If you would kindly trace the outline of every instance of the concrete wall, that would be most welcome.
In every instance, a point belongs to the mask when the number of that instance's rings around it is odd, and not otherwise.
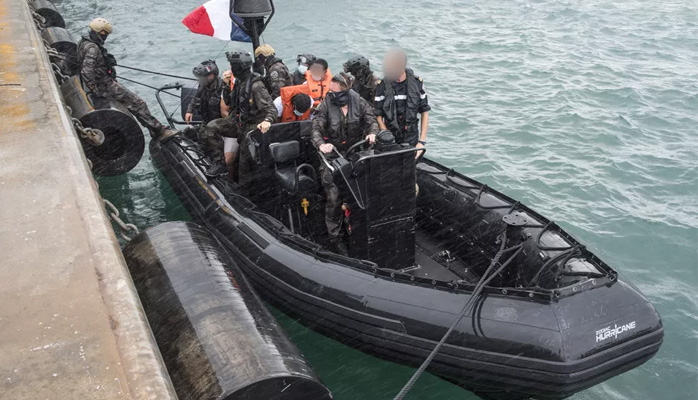
[[[82,151],[81,146],[64,107],[29,8],[25,0],[0,0],[0,184],[0,399],[95,399],[171,399],[176,397],[153,338]]]

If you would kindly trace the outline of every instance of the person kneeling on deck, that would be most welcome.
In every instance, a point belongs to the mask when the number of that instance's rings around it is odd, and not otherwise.
[[[390,130],[393,134],[397,143],[404,143],[421,148],[426,144],[426,138],[428,127],[430,108],[422,79],[413,74],[411,69],[406,68],[407,58],[406,53],[400,49],[394,49],[386,53],[383,66],[384,70],[384,80],[378,84],[376,89],[375,108],[375,115],[382,130]]]
[[[89,25],[89,33],[82,37],[78,45],[78,59],[80,66],[80,77],[84,86],[98,96],[119,102],[129,110],[140,123],[148,129],[153,137],[168,136],[176,132],[165,126],[152,116],[146,104],[143,100],[120,83],[116,81],[116,72],[114,68],[117,64],[114,56],[108,53],[104,46],[106,39],[112,32],[112,26],[105,18],[96,18]]]
[[[308,85],[297,85],[293,86],[287,86],[281,89],[279,97],[275,99],[273,103],[277,110],[277,114],[279,118],[279,122],[293,122],[306,120],[310,119],[313,100],[309,94]]]
[[[343,72],[333,77],[329,85],[329,92],[314,114],[312,126],[312,141],[321,153],[330,155],[336,147],[342,153],[354,144],[365,138],[372,144],[375,140],[375,136],[380,131],[371,105],[359,96],[355,91],[351,90],[352,79],[350,75]],[[342,218],[339,191],[333,180],[333,174],[321,162],[321,181],[324,188],[326,198],[325,219],[330,243],[334,246],[336,251],[342,254],[347,254],[347,249],[343,239],[341,225]]]

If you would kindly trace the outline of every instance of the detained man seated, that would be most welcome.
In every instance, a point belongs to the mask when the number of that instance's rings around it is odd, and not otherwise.
[[[287,86],[280,89],[280,96],[276,98],[273,102],[278,112],[279,122],[293,122],[307,120],[311,118],[311,108],[313,104],[313,99],[309,94],[308,85],[297,85],[293,86]]]

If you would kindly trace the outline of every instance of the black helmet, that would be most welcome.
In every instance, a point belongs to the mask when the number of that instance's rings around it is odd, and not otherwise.
[[[305,64],[309,65],[313,63],[316,59],[316,57],[312,54],[306,53],[304,54],[299,54],[296,59],[297,63],[301,64]]]
[[[370,71],[370,63],[368,59],[363,56],[359,55],[354,57],[353,57],[346,61],[343,65],[345,71],[351,73],[355,75],[358,73],[366,72]]]
[[[236,52],[231,52],[225,54],[230,64],[233,74],[237,76],[241,71],[245,71],[250,69],[254,63],[252,55],[248,52],[234,51]]]
[[[211,74],[218,76],[219,70],[215,61],[213,60],[206,60],[193,68],[193,75],[200,78],[205,77]]]

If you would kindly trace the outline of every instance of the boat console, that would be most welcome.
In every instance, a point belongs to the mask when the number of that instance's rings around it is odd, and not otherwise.
[[[357,151],[366,141],[360,142],[349,148],[346,153],[331,160],[323,157],[327,167],[333,172],[334,179],[340,191],[340,196],[346,203],[346,212],[348,217],[349,257],[373,261],[382,268],[397,269],[407,269],[415,266],[415,218],[416,212],[415,153],[420,150],[404,145],[396,144],[390,131],[384,131],[378,137],[375,145],[363,151]]]

